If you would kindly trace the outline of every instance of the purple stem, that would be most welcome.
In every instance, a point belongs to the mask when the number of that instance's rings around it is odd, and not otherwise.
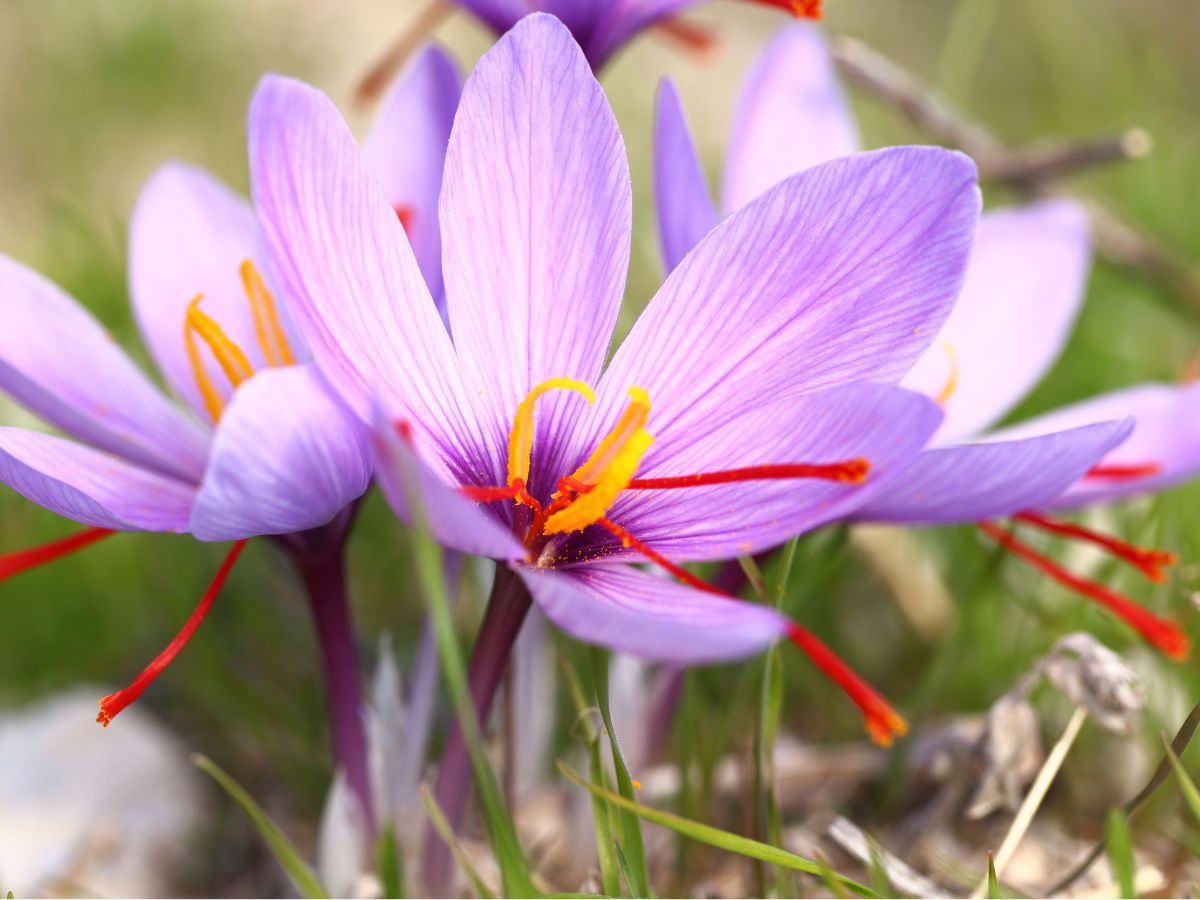
[[[492,590],[471,657],[468,670],[468,691],[481,727],[488,719],[518,634],[531,606],[531,596],[519,577],[505,566],[498,565]],[[455,834],[460,830],[472,789],[472,777],[468,752],[460,730],[455,724],[442,757],[435,793],[436,800]],[[451,856],[448,846],[431,826],[427,831],[422,869],[426,890],[431,897],[448,896]]]
[[[345,539],[354,510],[349,507],[328,525],[305,533],[283,536],[278,540],[287,551],[305,588],[321,657],[336,768],[344,772],[349,788],[360,804],[369,839],[373,841],[376,826],[372,800],[358,655],[347,596],[344,563]]]

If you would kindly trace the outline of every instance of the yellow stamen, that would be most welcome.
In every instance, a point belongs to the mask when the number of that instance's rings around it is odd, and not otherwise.
[[[523,483],[528,480],[534,431],[533,426],[533,416],[535,403],[542,396],[551,390],[570,390],[582,395],[589,403],[593,403],[595,399],[592,389],[587,385],[574,379],[560,377],[546,380],[534,387],[520,404],[516,413],[509,439],[508,458],[508,485],[519,479]]]
[[[642,388],[630,388],[631,401],[620,421],[601,442],[589,459],[572,474],[571,479],[591,486],[591,490],[580,494],[569,506],[549,517],[544,528],[544,534],[562,533],[582,530],[603,518],[622,490],[628,486],[654,439],[644,428],[650,409],[649,396]]]
[[[198,308],[204,296],[200,293],[189,303],[185,317],[184,334],[186,349],[196,383],[207,411],[214,422],[220,418],[224,407],[220,394],[206,372],[196,337],[200,337],[207,345],[234,388],[253,375],[251,364],[240,347],[225,335],[217,323]]]
[[[268,366],[274,367],[294,365],[295,359],[279,319],[274,299],[261,274],[249,258],[241,264],[240,271],[245,293],[252,309],[257,339],[263,350]]]
[[[944,341],[943,346],[949,357],[950,365],[950,371],[946,383],[935,399],[938,405],[943,406],[947,403],[957,388],[959,372],[959,363],[957,354],[953,346],[949,341]]]

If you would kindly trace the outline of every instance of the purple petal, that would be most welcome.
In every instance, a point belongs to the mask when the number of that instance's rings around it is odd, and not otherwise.
[[[471,389],[480,393],[489,412],[490,430],[482,437],[492,446],[504,448],[516,408],[534,386],[551,377],[571,377],[591,384],[599,374],[620,307],[628,261],[631,221],[629,174],[619,130],[605,96],[568,31],[550,15],[532,15],[522,20],[481,59],[465,87],[450,142],[441,207],[451,328]],[[539,436],[567,431],[582,405],[558,393],[538,405]]]
[[[64,517],[92,526],[128,531],[186,532],[194,491],[190,485],[132,464],[120,458],[56,436],[16,428],[2,427],[0,431],[0,480],[29,500]]]
[[[947,417],[936,439],[940,444],[976,435],[1002,418],[1036,385],[1058,358],[1072,330],[1084,297],[1091,254],[1087,212],[1074,201],[1058,200],[984,214],[980,221],[962,292],[939,337],[904,380],[903,385],[936,397],[954,383],[944,405]]]
[[[371,473],[366,427],[332,395],[317,372],[309,365],[266,370],[239,387],[220,422],[213,441],[210,461],[192,513],[191,530],[199,540],[224,541],[266,534],[285,534],[322,526],[367,489]]]
[[[492,460],[482,451],[470,394],[464,389],[450,338],[438,314],[398,218],[336,108],[324,95],[303,83],[268,75],[257,89],[250,113],[250,159],[254,198],[269,262],[293,304],[293,315],[313,351],[316,363],[333,388],[364,421],[371,422],[376,394],[384,391],[390,404],[404,408],[405,418],[436,442],[440,454],[471,470],[486,471]]]
[[[757,653],[787,633],[789,621],[771,608],[703,592],[622,564],[590,564],[557,571],[522,565],[514,567],[529,588],[535,601],[558,627],[579,640],[652,660],[680,664],[695,664],[735,660]]]
[[[198,480],[204,466],[207,438],[202,428],[175,405],[133,363],[108,332],[86,310],[48,279],[8,258],[0,256],[0,388],[42,418],[83,441],[166,474]]]
[[[940,422],[941,414],[935,404],[918,394],[887,386],[861,385],[837,388],[789,400],[769,402],[689,435],[690,443],[656,444],[644,460],[637,478],[652,478],[772,464],[843,462],[861,457],[869,460],[870,470],[865,483],[855,484],[816,479],[764,480],[698,488],[626,491],[608,514],[610,518],[669,558],[678,561],[729,558],[776,546],[796,535],[844,516],[874,495],[894,472],[906,472]],[[653,411],[648,427],[654,433]]]
[[[939,331],[957,295],[980,203],[971,161],[959,154],[931,148],[899,148],[858,155],[828,163],[792,177],[717,226],[671,275],[634,326],[605,373],[588,428],[579,430],[574,455],[560,460],[554,470],[569,472],[617,421],[631,385],[647,390],[653,405],[650,430],[662,444],[686,446],[691,437],[762,404],[845,383],[895,381],[907,371]]]
[[[1161,490],[1194,477],[1200,470],[1200,383],[1184,384],[1147,383],[1097,396],[1059,409],[1000,432],[1003,437],[1012,438],[1072,427],[1085,422],[1129,416],[1136,418],[1132,436],[1098,462],[1103,467],[1157,467],[1153,474],[1132,478],[1084,477],[1048,506],[1067,508],[1091,503],[1111,501],[1138,494]]]
[[[265,368],[266,359],[256,334],[252,310],[242,283],[240,267],[247,258],[260,265],[253,212],[248,202],[202,168],[171,162],[158,169],[145,184],[132,213],[130,225],[129,282],[134,310],[144,341],[168,382],[204,419],[209,420],[187,353],[184,337],[187,306],[198,295],[203,295],[201,309],[217,322],[226,335],[245,352],[254,370]],[[234,391],[205,349],[205,356],[214,386],[226,401]],[[278,312],[294,348],[299,346],[287,322],[286,310],[279,304]]]
[[[717,223],[719,219],[712,202],[707,183],[676,89],[670,79],[664,79],[660,84],[657,98],[654,143],[654,165],[655,195],[660,241],[665,271],[671,272],[682,259]]]
[[[597,71],[627,42],[639,32],[666,18],[697,4],[701,0],[598,0],[608,6],[607,15],[599,19],[591,32],[580,40],[590,63]]]
[[[1128,419],[1117,422],[1105,422],[1027,439],[932,449],[921,454],[913,465],[890,478],[885,488],[853,514],[856,520],[898,522],[909,524],[941,524],[977,522],[1047,505],[1129,435],[1133,423]]]
[[[763,51],[749,77],[738,102],[726,166],[723,203],[725,211],[735,211],[787,177],[821,163],[858,152],[860,145],[858,129],[838,79],[820,29],[815,25],[798,23],[785,28]]]
[[[441,265],[441,244],[437,210],[447,145],[461,91],[461,76],[454,61],[439,47],[430,45],[413,60],[385,97],[371,131],[363,143],[363,152],[378,175],[388,200],[395,209],[406,211],[405,231],[434,299],[441,299],[444,294]]]
[[[456,5],[469,11],[482,20],[498,34],[502,34],[514,25],[519,19],[530,11],[532,5],[526,0],[452,0]]]
[[[411,503],[414,498],[420,503],[423,521],[440,544],[465,553],[504,560],[520,560],[526,557],[526,550],[507,525],[480,504],[468,500],[452,484],[452,480],[428,448],[420,446],[418,435],[411,435],[421,454],[396,432],[397,419],[380,411],[377,415],[371,441],[376,479],[386,499],[398,517],[407,522],[412,522]]]

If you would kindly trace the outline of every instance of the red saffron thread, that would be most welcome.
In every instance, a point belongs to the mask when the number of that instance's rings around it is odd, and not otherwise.
[[[989,521],[978,523],[982,531],[1010,551],[1064,586],[1093,600],[1110,610],[1170,658],[1181,661],[1190,653],[1191,641],[1177,623],[1156,616],[1133,601],[1097,583],[1073,574],[1019,540],[1010,532]]]
[[[54,561],[83,549],[117,532],[103,528],[89,528],[64,538],[36,547],[7,554],[0,555],[0,582],[32,569]]]
[[[1157,475],[1163,467],[1156,463],[1145,463],[1143,464],[1122,464],[1098,465],[1089,470],[1084,477],[1093,479],[1130,480]]]
[[[632,479],[627,489],[640,490],[687,488],[759,480],[806,479],[820,479],[848,483],[863,483],[870,469],[869,461],[862,457],[842,462],[827,464],[794,464],[762,465],[712,472],[656,478]]]
[[[234,543],[203,597],[181,630],[165,649],[145,668],[129,686],[106,696],[100,700],[97,721],[105,727],[123,710],[138,699],[150,684],[162,673],[194,635],[206,617],[246,543],[244,539]]]
[[[1160,566],[1173,565],[1179,561],[1176,555],[1167,551],[1136,546],[1111,536],[1096,532],[1077,524],[1031,512],[1024,512],[1013,516],[1015,520],[1037,527],[1048,532],[1076,539],[1102,547],[1116,557],[1135,567],[1150,581],[1160,583],[1167,579],[1167,574]]]

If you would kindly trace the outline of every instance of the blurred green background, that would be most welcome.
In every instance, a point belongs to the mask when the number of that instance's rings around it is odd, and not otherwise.
[[[124,275],[127,216],[141,183],[164,159],[190,159],[245,189],[244,113],[256,79],[268,69],[304,78],[333,96],[361,134],[371,115],[351,103],[355,83],[421,7],[415,0],[325,3],[284,0],[5,0],[0,6],[0,250],[50,275],[88,306],[135,356],[145,362],[128,306]],[[951,98],[1007,141],[1103,134],[1141,125],[1155,140],[1150,158],[1090,173],[1068,183],[1107,201],[1186,260],[1200,260],[1200,53],[1200,7],[1192,0],[928,0],[920,3],[826,0],[828,30],[860,38],[941,87]],[[970,528],[918,535],[950,589],[958,619],[931,647],[915,632],[853,546],[837,531],[808,542],[793,611],[886,692],[917,726],[942,714],[987,708],[1062,633],[1085,628],[1128,656],[1149,680],[1146,753],[1158,728],[1173,730],[1200,691],[1194,663],[1166,664],[1104,613],[997,556]],[[314,823],[329,773],[324,716],[309,624],[297,586],[272,546],[259,540],[251,546],[198,637],[141,701],[263,796],[288,820]],[[224,552],[183,537],[121,535],[68,560],[0,585],[0,705],[20,705],[82,680],[106,686],[126,683],[170,639],[200,596]],[[660,35],[645,35],[615,61],[603,78],[626,136],[635,192],[635,233],[624,328],[660,280],[649,170],[653,86],[668,73],[680,86],[707,165],[715,178],[736,93],[755,52],[785,18],[774,10],[714,1],[688,16],[720,35],[718,55],[699,59]],[[1200,350],[1200,310],[1142,276],[1098,263],[1082,319],[1065,356],[1017,416],[1147,378],[1175,380]],[[377,497],[370,499],[351,543],[352,593],[367,661],[381,630],[393,632],[401,655],[411,655],[421,617],[402,534]],[[1150,586],[1112,565],[1094,571],[1113,586],[1193,627],[1192,589],[1200,588],[1200,488],[1188,487],[1107,512],[1100,522],[1130,539],[1176,550],[1183,561],[1166,585]],[[788,727],[808,740],[851,739],[861,734],[855,711],[796,655],[786,654]],[[739,716],[752,717],[752,698],[710,674],[694,681],[690,734],[739,734]],[[5,490],[0,492],[0,551],[19,550],[75,528]],[[892,111],[855,96],[868,146],[921,140]],[[467,66],[490,44],[482,28],[459,14],[437,32]],[[1142,775],[1145,764],[1077,794],[1083,814],[1120,800]],[[0,421],[32,425],[24,412],[0,400]],[[241,861],[228,847],[213,871],[236,871]]]

